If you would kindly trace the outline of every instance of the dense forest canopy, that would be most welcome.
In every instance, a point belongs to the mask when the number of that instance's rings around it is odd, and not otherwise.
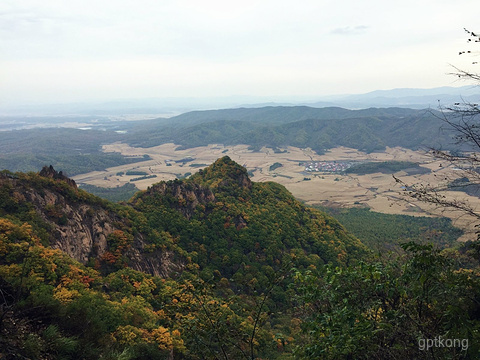
[[[433,243],[438,246],[447,248],[454,247],[456,241],[463,233],[463,231],[453,226],[450,218],[425,217],[393,214],[385,214],[373,211],[368,208],[333,208],[317,207],[328,213],[334,217],[352,233],[371,249],[380,252],[395,251],[400,248],[400,244],[412,241],[423,244]]]

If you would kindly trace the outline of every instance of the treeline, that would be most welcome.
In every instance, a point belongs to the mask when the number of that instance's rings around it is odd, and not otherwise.
[[[399,171],[406,170],[410,172],[414,172],[417,174],[430,172],[430,170],[419,166],[419,164],[417,163],[405,161],[385,161],[383,162],[369,162],[356,164],[345,170],[345,173],[352,173],[362,175],[374,173],[378,173],[391,174]]]
[[[277,169],[278,168],[283,167],[283,165],[281,163],[277,162],[276,162],[269,167],[269,171],[273,171]]]
[[[61,169],[69,176],[96,171],[102,171],[108,168],[127,164],[131,164],[145,160],[138,158],[129,158],[117,153],[102,153],[100,152],[93,154],[64,155],[60,152],[55,155],[31,154],[22,154],[0,155],[0,169],[7,169],[13,171],[23,171],[25,172],[38,170],[40,167],[52,165],[56,168]]]
[[[148,179],[155,178],[158,176],[154,174],[150,175],[147,175],[133,178],[128,181],[132,182]]]
[[[473,196],[480,197],[480,185],[479,185],[473,181],[472,183],[467,177],[462,177],[456,179],[449,184],[448,185],[448,189],[454,191],[460,191],[464,192],[469,195]]]
[[[453,246],[456,240],[463,234],[462,230],[457,228],[452,225],[451,219],[447,218],[410,216],[406,215],[386,214],[373,211],[367,208],[332,208],[318,207],[334,217],[341,223],[353,234],[372,250],[382,252],[387,251],[398,250],[401,243],[413,241],[420,243],[431,243],[438,247],[444,248]]]

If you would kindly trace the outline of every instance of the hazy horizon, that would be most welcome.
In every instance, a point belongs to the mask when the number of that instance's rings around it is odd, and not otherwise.
[[[412,88],[427,88],[465,85],[446,75],[453,70],[450,63],[464,69],[472,63],[471,58],[458,56],[459,51],[467,49],[467,36],[464,27],[475,31],[480,3],[471,0],[449,1],[406,1],[398,5],[378,0],[359,3],[350,0],[341,2],[308,0],[303,2],[271,1],[234,3],[212,0],[199,3],[191,1],[155,2],[144,0],[135,2],[106,0],[101,2],[88,0],[63,3],[50,0],[7,1],[0,3],[0,105],[5,107],[29,104],[55,104],[112,101],[116,99],[171,98],[213,98],[235,96],[286,98],[295,96],[318,97],[334,94],[359,94],[381,89]]]
[[[191,111],[200,110],[214,110],[244,107],[284,106],[337,107],[341,107],[353,110],[372,107],[383,107],[430,108],[437,109],[440,104],[444,106],[454,102],[463,101],[479,102],[480,90],[477,86],[462,86],[460,87],[443,87],[424,89],[416,88],[405,88],[385,90],[375,90],[371,92],[359,94],[335,94],[323,96],[233,96],[213,97],[180,97],[113,99],[102,101],[29,104],[23,104],[6,106],[0,103],[0,117],[30,116],[34,117],[51,116],[111,116],[124,120],[132,120],[154,118],[158,117],[167,118]]]

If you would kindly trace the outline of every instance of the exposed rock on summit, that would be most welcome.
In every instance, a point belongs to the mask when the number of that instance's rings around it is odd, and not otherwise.
[[[77,188],[77,186],[74,180],[69,178],[68,177],[64,175],[62,171],[58,172],[54,169],[52,165],[48,166],[50,167],[44,166],[42,169],[39,174],[41,176],[51,178],[57,180],[61,180],[67,182],[67,183],[75,188]]]

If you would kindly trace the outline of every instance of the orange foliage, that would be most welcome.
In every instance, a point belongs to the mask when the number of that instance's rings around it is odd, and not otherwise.
[[[107,251],[102,255],[101,259],[106,262],[112,264],[113,264],[117,261],[117,257],[115,255],[108,251]]]

